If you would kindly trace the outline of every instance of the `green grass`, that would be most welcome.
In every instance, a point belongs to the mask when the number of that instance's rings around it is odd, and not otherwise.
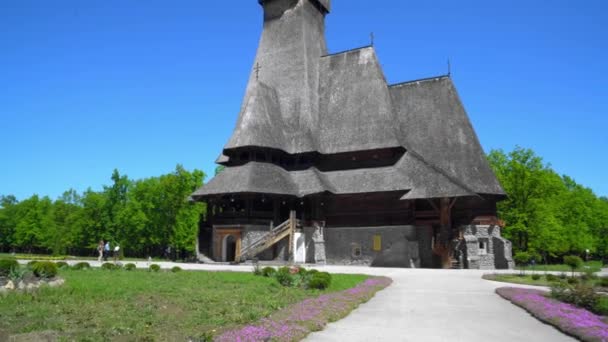
[[[153,273],[142,270],[129,272],[93,269],[81,271],[63,270],[59,274],[67,281],[64,286],[57,288],[44,288],[32,293],[13,293],[0,295],[0,336],[35,332],[54,331],[64,340],[104,341],[108,340],[131,341],[163,341],[170,340],[183,341],[190,337],[198,338],[211,331],[227,329],[254,322],[286,306],[320,294],[348,289],[368,278],[363,275],[333,275],[330,288],[324,291],[282,287],[272,278],[257,277],[248,273],[224,272],[167,272]]]
[[[566,281],[566,279],[562,280],[558,278],[556,281],[552,282],[547,281],[545,275],[537,273],[542,277],[536,280],[532,279],[532,274],[526,274],[523,276],[519,274],[487,274],[482,276],[483,279],[501,282],[529,285],[540,286],[550,286],[555,283],[561,281]],[[599,287],[601,279],[599,278],[594,279],[585,281],[579,278],[579,282],[585,282],[593,286]],[[567,278],[571,278],[569,274]]]
[[[536,264],[538,265],[525,267],[525,270],[536,271],[542,271],[563,272],[570,272],[571,268],[564,264],[550,264],[552,265]],[[604,264],[600,261],[588,261],[590,262],[585,262],[582,268],[576,270],[576,271],[583,272],[589,270],[593,272],[600,272]],[[517,269],[523,269],[522,267],[518,266]]]

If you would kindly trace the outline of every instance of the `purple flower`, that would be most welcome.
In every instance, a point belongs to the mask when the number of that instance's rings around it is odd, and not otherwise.
[[[359,304],[367,301],[378,291],[390,285],[393,281],[387,277],[369,278],[355,287],[344,291],[326,294],[313,298],[306,299],[276,313],[270,318],[264,318],[254,325],[248,325],[241,328],[227,331],[214,340],[220,342],[237,341],[241,342],[274,341],[293,341],[300,340],[311,332],[321,330],[328,322],[337,320],[345,316]]]
[[[539,290],[507,287],[496,289],[497,294],[523,308],[539,319],[555,326],[559,329],[566,333],[577,337],[585,341],[608,341],[608,325],[604,321],[604,317],[596,315],[584,309],[546,297],[545,292]]]

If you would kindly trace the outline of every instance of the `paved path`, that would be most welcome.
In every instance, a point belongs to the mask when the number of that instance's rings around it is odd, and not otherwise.
[[[394,283],[342,320],[328,325],[325,330],[311,334],[306,341],[444,341],[448,342],[463,341],[471,342],[478,341],[532,341],[545,342],[575,341],[554,328],[535,319],[522,309],[501,298],[494,293],[495,288],[511,284],[486,281],[480,277],[488,271],[465,270],[437,270],[415,269],[374,268],[347,266],[320,266],[315,268],[333,273],[361,273],[387,276],[393,279]],[[189,270],[206,270],[217,271],[224,270],[248,272],[252,270],[252,266],[241,266],[155,262],[163,268],[170,268],[176,265]],[[148,267],[149,262],[136,262],[138,267]],[[100,265],[95,261],[89,261],[94,266]]]

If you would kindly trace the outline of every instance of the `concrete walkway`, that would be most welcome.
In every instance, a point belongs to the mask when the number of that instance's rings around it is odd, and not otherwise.
[[[350,266],[321,266],[313,268],[332,273],[358,273],[387,276],[393,279],[393,284],[377,294],[369,302],[362,305],[345,318],[337,322],[329,324],[325,330],[311,334],[305,341],[465,341],[469,342],[478,341],[548,341],[555,342],[575,340],[563,334],[551,326],[542,323],[520,308],[503,299],[494,293],[495,288],[510,285],[481,279],[482,275],[488,271],[464,270],[437,270],[415,269],[374,268]],[[164,262],[153,262],[167,269],[176,266],[189,270],[230,271],[251,272],[252,266],[238,266],[203,264],[187,264]],[[138,268],[149,267],[149,262],[136,262]],[[87,261],[93,266],[99,266],[98,261]],[[72,264],[81,260],[68,262]]]

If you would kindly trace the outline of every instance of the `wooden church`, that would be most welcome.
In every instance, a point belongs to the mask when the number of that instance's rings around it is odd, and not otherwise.
[[[258,0],[263,9],[263,31],[234,132],[216,161],[226,168],[192,195],[193,200],[207,203],[207,213],[201,221],[198,242],[198,254],[216,261],[275,260],[304,263],[366,264],[376,266],[440,268],[509,268],[513,266],[510,242],[501,237],[501,225],[496,216],[496,203],[506,196],[490,167],[449,75],[388,85],[372,45],[338,53],[328,53],[325,39],[325,18],[331,10],[330,0]]]

